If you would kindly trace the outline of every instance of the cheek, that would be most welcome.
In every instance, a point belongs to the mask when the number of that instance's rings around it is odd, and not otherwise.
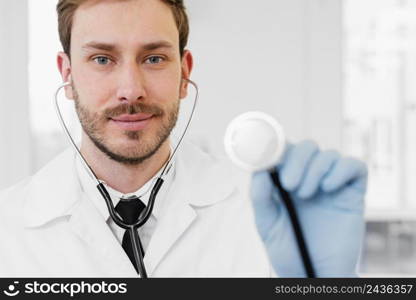
[[[163,74],[158,74],[158,76],[153,76],[152,78],[148,78],[147,85],[147,90],[149,94],[148,97],[155,100],[153,101],[164,102],[168,102],[177,101],[180,96],[180,87],[181,79],[180,74],[172,72]]]
[[[110,83],[107,82],[105,78],[97,78],[96,76],[92,76],[87,72],[83,72],[81,70],[78,74],[74,74],[74,81],[76,89],[79,99],[83,106],[87,107],[90,111],[95,111],[99,110],[99,108],[104,106],[109,98],[110,92]]]

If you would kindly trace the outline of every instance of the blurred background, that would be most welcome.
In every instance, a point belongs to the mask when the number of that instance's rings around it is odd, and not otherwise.
[[[186,0],[191,22],[191,35],[189,47],[196,58],[193,79],[200,84],[200,103],[191,135],[208,137],[216,150],[222,151],[222,138],[228,122],[235,116],[248,110],[262,110],[274,115],[283,125],[290,140],[314,139],[325,149],[331,148],[366,161],[370,170],[369,190],[366,201],[367,230],[360,271],[361,276],[416,276],[416,181],[416,133],[416,31],[416,0],[259,0],[255,1],[223,0],[200,1]],[[4,188],[35,172],[67,145],[56,118],[52,104],[53,94],[61,82],[56,66],[56,53],[61,49],[58,38],[55,8],[57,0],[0,0],[0,188]]]

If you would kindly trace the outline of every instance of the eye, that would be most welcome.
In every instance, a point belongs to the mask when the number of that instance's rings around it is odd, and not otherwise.
[[[158,64],[164,61],[164,58],[160,56],[151,56],[147,58],[145,62],[151,64]]]
[[[104,56],[98,56],[92,59],[98,64],[101,65],[108,65],[111,61],[108,57]]]

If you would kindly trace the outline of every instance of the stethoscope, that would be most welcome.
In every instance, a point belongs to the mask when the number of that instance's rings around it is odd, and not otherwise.
[[[283,203],[287,210],[294,233],[295,238],[305,271],[306,276],[310,278],[316,277],[315,272],[304,236],[297,212],[290,194],[285,190],[280,181],[278,172],[276,167],[284,154],[286,146],[286,138],[282,126],[271,116],[262,112],[252,111],[240,115],[231,121],[226,131],[224,139],[225,149],[229,157],[237,166],[250,172],[255,172],[267,170],[273,183],[280,195]]]
[[[243,168],[250,171],[268,170],[272,181],[277,189],[288,212],[304,267],[306,275],[311,278],[316,276],[297,213],[290,195],[282,186],[275,166],[283,155],[286,141],[283,129],[273,117],[261,112],[248,112],[234,119],[228,127],[225,136],[225,150],[234,163]],[[134,224],[128,224],[123,221],[116,212],[110,196],[105,186],[105,182],[100,181],[81,153],[73,139],[65,123],[58,104],[58,96],[61,89],[72,84],[68,82],[61,85],[55,93],[54,102],[59,121],[69,141],[89,175],[97,184],[97,188],[104,199],[111,217],[118,226],[128,231],[132,242],[134,257],[138,270],[138,274],[143,278],[147,278],[144,262],[144,255],[141,240],[137,229],[144,225],[151,215],[156,197],[164,182],[163,178],[170,169],[172,160],[176,153],[188,129],[193,117],[198,100],[199,92],[198,85],[189,79],[185,79],[195,88],[196,93],[191,113],[183,133],[173,152],[156,181],[151,192],[148,204]]]
[[[132,245],[135,262],[138,267],[138,273],[141,278],[148,278],[144,262],[144,256],[143,249],[140,237],[138,233],[138,229],[145,224],[151,215],[157,195],[164,182],[163,176],[164,177],[171,167],[172,161],[188,129],[194,115],[195,109],[198,102],[199,92],[198,84],[188,79],[183,79],[194,87],[196,92],[193,105],[188,122],[186,123],[186,127],[169,159],[164,166],[153,187],[149,199],[148,204],[145,209],[140,215],[137,221],[133,224],[126,224],[116,211],[110,196],[104,182],[98,179],[98,178],[81,153],[66,125],[59,106],[58,97],[62,88],[72,85],[69,81],[63,84],[56,90],[54,98],[54,104],[59,121],[65,134],[80,160],[89,175],[97,184],[97,188],[105,201],[110,215],[113,221],[120,227],[128,231]]]

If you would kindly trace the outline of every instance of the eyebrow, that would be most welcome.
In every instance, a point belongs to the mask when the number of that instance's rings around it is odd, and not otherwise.
[[[107,51],[111,52],[112,51],[116,51],[117,47],[113,44],[111,44],[99,42],[91,41],[93,42],[89,42],[83,46],[82,45],[82,49],[86,50],[93,49]],[[174,47],[173,46],[172,44],[166,41],[155,41],[157,42],[153,42],[143,45],[141,48],[146,51],[149,51],[164,48],[170,49]]]
[[[161,48],[165,48],[169,49],[173,48],[173,45],[170,43],[166,41],[157,41],[159,42],[154,42],[146,44],[143,47],[143,49],[148,51],[153,50],[159,49]]]

